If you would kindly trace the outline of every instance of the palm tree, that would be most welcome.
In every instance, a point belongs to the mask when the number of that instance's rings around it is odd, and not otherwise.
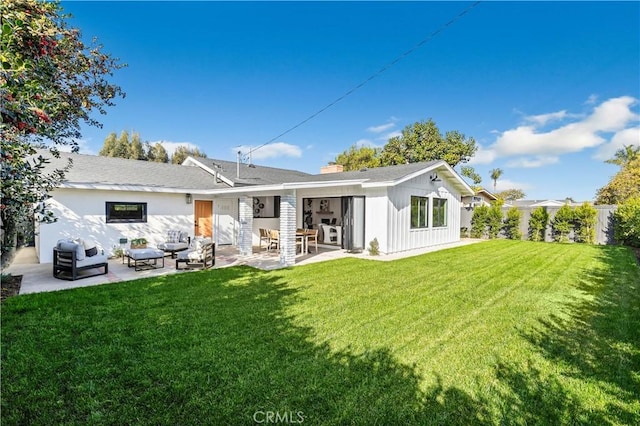
[[[636,146],[632,145],[624,145],[623,147],[615,152],[614,157],[610,159],[605,161],[606,163],[619,165],[619,166],[623,167],[630,162],[640,157],[640,145]]]
[[[494,183],[494,193],[496,192],[497,180],[502,176],[503,172],[501,169],[497,168],[490,170],[490,176]]]

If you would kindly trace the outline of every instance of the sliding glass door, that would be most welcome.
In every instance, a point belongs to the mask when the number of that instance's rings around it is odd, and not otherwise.
[[[351,251],[362,251],[365,245],[364,241],[365,209],[365,200],[364,196],[348,196],[342,198],[342,221],[343,225],[342,248]]]

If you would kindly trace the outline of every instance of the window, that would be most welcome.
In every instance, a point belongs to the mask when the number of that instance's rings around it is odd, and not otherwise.
[[[428,202],[428,198],[426,197],[411,196],[411,228],[425,228],[428,226],[427,219]]]
[[[443,227],[447,226],[447,220],[446,222],[447,214],[447,199],[433,198],[433,210],[432,221],[433,227]]]
[[[147,222],[147,203],[123,202],[106,202],[106,223],[126,223]]]
[[[280,218],[280,196],[274,196],[272,197],[253,197],[253,218]]]

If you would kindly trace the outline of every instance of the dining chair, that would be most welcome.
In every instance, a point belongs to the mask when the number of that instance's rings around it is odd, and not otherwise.
[[[262,246],[262,242],[265,241],[266,243],[266,249],[269,250],[270,248],[270,232],[268,229],[260,228],[259,231],[260,239],[259,246],[261,251]]]
[[[272,248],[279,249],[279,231],[274,229],[270,229],[272,230],[269,230],[270,237],[269,244],[269,248]]]
[[[309,247],[311,243],[314,243],[315,247],[315,251],[317,254],[318,250],[318,230],[316,229],[314,230],[307,230],[307,236],[306,234],[307,240],[307,251],[309,251]]]

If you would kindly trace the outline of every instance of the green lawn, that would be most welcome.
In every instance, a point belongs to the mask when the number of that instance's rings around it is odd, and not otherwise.
[[[631,251],[620,247],[501,241],[491,241],[392,262],[346,259],[269,272],[242,267],[197,272],[45,294],[27,295],[8,299],[2,306],[2,424],[251,424],[258,421],[276,420],[307,424],[477,424],[482,425],[505,424],[640,424],[640,270]]]

